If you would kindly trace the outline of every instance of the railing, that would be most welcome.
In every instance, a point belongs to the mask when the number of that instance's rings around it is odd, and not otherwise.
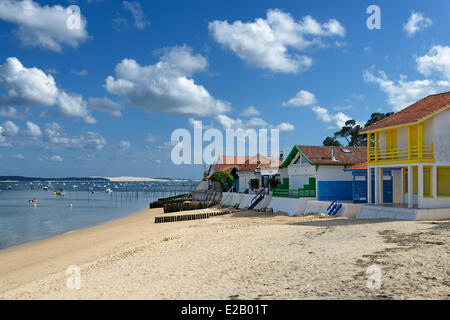
[[[274,197],[296,198],[309,197],[314,197],[316,196],[316,192],[315,190],[311,190],[291,189],[274,189],[273,194]]]
[[[424,145],[420,150],[418,146],[414,146],[409,149],[406,147],[392,148],[384,149],[380,149],[375,153],[375,148],[371,147],[369,154],[369,164],[388,162],[396,162],[400,163],[405,162],[410,162],[414,161],[419,162],[434,162],[434,144],[430,145]]]

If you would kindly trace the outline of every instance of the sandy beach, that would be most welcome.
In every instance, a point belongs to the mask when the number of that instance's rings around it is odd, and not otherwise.
[[[450,299],[450,261],[449,221],[426,222],[382,220],[356,220],[313,215],[294,217],[248,211],[243,211],[204,220],[154,224],[154,217],[162,213],[160,209],[147,209],[137,214],[98,226],[69,233],[53,238],[0,251],[0,299]],[[66,267],[77,264],[81,269],[81,289],[71,290],[66,287]],[[381,288],[372,290],[367,287],[367,267],[377,265],[381,272]]]

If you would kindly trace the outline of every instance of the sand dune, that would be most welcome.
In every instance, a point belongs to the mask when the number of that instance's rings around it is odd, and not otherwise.
[[[419,299],[450,299],[449,258],[449,222],[421,222],[378,220],[365,221],[319,216],[290,217],[246,211],[211,219],[161,224],[153,224],[153,217],[160,212],[148,210],[144,212],[100,226],[0,252],[0,297],[6,299]],[[81,268],[81,290],[67,290],[65,268],[70,264],[78,264]],[[381,288],[372,290],[367,287],[367,267],[377,265],[381,271]]]

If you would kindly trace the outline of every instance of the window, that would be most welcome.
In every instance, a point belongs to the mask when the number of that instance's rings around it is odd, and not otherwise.
[[[450,167],[437,167],[437,195],[439,196],[450,197]]]
[[[345,153],[351,153],[351,151],[350,150],[346,148],[342,148],[341,150]]]

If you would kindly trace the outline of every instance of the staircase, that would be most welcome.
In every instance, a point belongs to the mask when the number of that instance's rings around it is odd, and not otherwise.
[[[247,209],[252,210],[264,199],[265,195],[265,194],[261,192],[262,193],[257,194],[251,201],[251,204],[249,208]]]
[[[342,207],[342,204],[338,201],[340,200],[334,200],[327,209],[327,214],[331,216],[336,216],[338,212],[339,212]]]

